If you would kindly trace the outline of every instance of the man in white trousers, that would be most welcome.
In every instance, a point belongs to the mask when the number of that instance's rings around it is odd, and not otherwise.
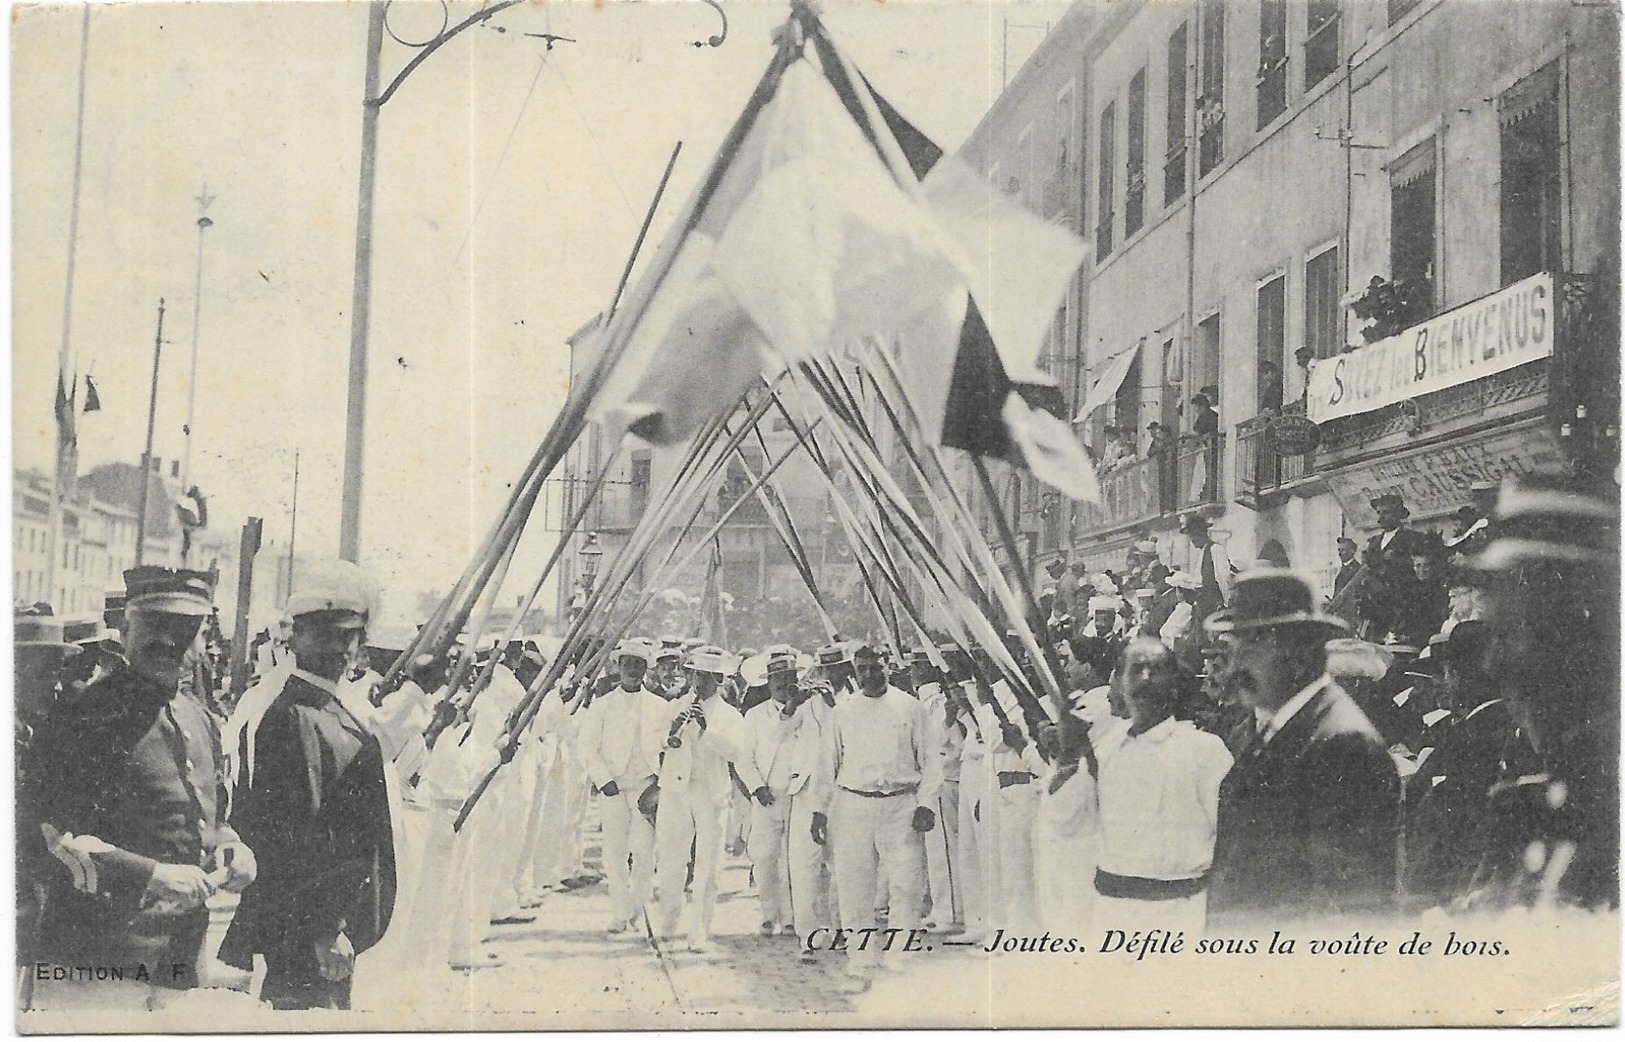
[[[655,779],[670,713],[668,703],[643,687],[644,674],[657,652],[647,640],[625,640],[617,650],[621,685],[597,697],[584,715],[578,736],[578,747],[589,779],[600,794],[599,811],[603,835],[604,866],[613,910],[608,931],[614,935],[632,929],[651,895],[653,879],[654,829],[638,808],[639,797]]]
[[[883,866],[889,886],[889,927],[907,930],[918,926],[925,879],[925,854],[922,835],[936,827],[935,805],[941,782],[940,757],[920,702],[889,684],[879,651],[866,644],[853,653],[858,693],[836,704],[824,734],[824,767],[820,770],[817,789],[822,809],[813,815],[812,832],[815,841],[832,847],[838,894],[857,896],[840,904],[841,927],[855,931],[880,925],[869,898],[876,890],[876,874]],[[847,971],[866,978],[880,950],[875,944],[850,951]]]
[[[988,820],[987,803],[997,804],[992,815],[991,856],[997,863],[989,893],[987,913],[991,929],[1005,928],[1008,932],[1025,935],[1042,933],[1037,899],[1033,836],[1038,804],[1039,780],[1045,766],[1022,727],[1020,710],[1005,680],[1001,679],[982,686],[977,714],[982,732],[988,743],[987,795],[983,801],[983,821]]]
[[[927,925],[948,933],[963,930],[964,910],[956,848],[958,844],[960,756],[964,733],[959,724],[948,719],[948,699],[938,670],[928,649],[916,648],[910,653],[909,666],[915,686],[915,695],[921,703],[931,733],[937,736],[937,751],[942,762],[943,780],[936,807],[939,826],[925,837],[929,891]]]
[[[693,892],[696,916],[688,937],[690,951],[708,950],[732,780],[728,766],[740,756],[744,727],[742,716],[719,695],[722,680],[735,667],[729,655],[718,646],[701,646],[687,656],[688,692],[671,704],[673,711],[659,770],[660,796],[656,822],[656,863],[659,910],[658,935],[663,941],[676,936],[684,905],[684,888],[691,846],[694,852]]]
[[[778,659],[778,669],[789,681],[773,682],[773,659],[769,660],[769,682],[773,695],[744,714],[744,734],[736,768],[743,783],[752,793],[751,821],[747,837],[747,850],[759,895],[761,923],[759,932],[764,936],[794,933],[787,849],[787,832],[793,794],[790,787],[794,777],[804,789],[809,774],[796,772],[796,736],[799,720],[796,713],[795,659],[793,655]],[[808,836],[807,846],[817,849]]]
[[[782,794],[775,788],[769,793],[774,806],[783,801],[789,803],[782,822],[791,912],[795,932],[803,946],[802,961],[813,961],[817,956],[806,947],[817,929],[834,927],[837,917],[838,899],[830,848],[813,840],[813,821],[820,806],[817,780],[823,765],[824,735],[828,727],[835,697],[828,685],[801,685],[798,680],[800,653],[786,645],[770,649],[766,671],[772,706],[789,720],[788,748],[778,754],[786,758],[788,772]],[[755,836],[757,820],[772,821],[767,817],[752,820],[753,841],[760,852],[770,840],[767,836]],[[763,803],[761,788],[753,790],[759,807]]]

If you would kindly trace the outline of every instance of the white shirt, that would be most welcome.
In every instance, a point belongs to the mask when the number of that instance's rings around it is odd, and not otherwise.
[[[1216,835],[1220,784],[1234,761],[1221,738],[1197,729],[1194,724],[1169,718],[1136,736],[1125,733],[1109,755],[1101,757],[1098,789],[1101,844],[1098,867],[1116,875],[1165,880],[1188,879],[1203,875],[1211,866]]]
[[[1177,641],[1184,636],[1191,623],[1194,609],[1190,602],[1181,600],[1169,616],[1161,628],[1158,635],[1162,642],[1171,646]]]
[[[704,796],[718,805],[728,799],[731,785],[728,764],[739,758],[744,736],[744,724],[742,716],[717,694],[701,704],[707,724],[703,732],[697,723],[689,721],[678,730],[677,737],[681,744],[677,749],[666,747],[660,760],[659,777],[662,788],[686,786],[689,793]],[[696,697],[692,692],[670,704],[670,720],[674,719],[694,704]],[[666,735],[672,734],[668,722]]]
[[[784,717],[780,703],[770,699],[753,707],[744,715],[740,754],[735,764],[741,779],[752,792],[764,785],[779,794],[787,792],[794,767],[793,741],[798,723],[797,716]]]
[[[671,717],[669,704],[656,695],[644,690],[630,691],[617,687],[595,699],[584,713],[577,736],[577,745],[590,781],[599,788],[611,780],[645,778],[655,774]]]
[[[941,764],[934,736],[930,734],[922,705],[910,695],[889,686],[878,698],[860,693],[834,707],[824,737],[826,769],[820,779],[821,805],[828,807],[837,788],[857,792],[895,793],[913,787],[913,799],[919,806],[934,806],[941,786]]]
[[[1266,743],[1282,730],[1291,719],[1324,687],[1331,683],[1330,676],[1322,676],[1289,699],[1263,722],[1262,741]]]

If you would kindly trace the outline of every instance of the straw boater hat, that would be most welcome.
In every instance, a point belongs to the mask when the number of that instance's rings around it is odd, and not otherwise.
[[[642,660],[646,665],[651,665],[655,662],[656,649],[652,642],[643,638],[628,638],[621,641],[615,650],[613,657],[617,662],[625,658],[636,658]]]
[[[1202,582],[1200,578],[1192,573],[1182,570],[1177,570],[1168,575],[1167,580],[1169,585],[1177,589],[1194,590],[1201,590]]]
[[[1469,560],[1461,570],[1463,577],[1483,585],[1513,575],[1522,568],[1545,565],[1568,568],[1575,576],[1584,573],[1597,576],[1616,570],[1619,562],[1618,505],[1585,493],[1560,476],[1529,475],[1504,482],[1494,509],[1495,535],[1484,550]]]
[[[816,653],[816,661],[818,665],[825,666],[846,664],[852,662],[853,656],[851,647],[847,644],[837,643],[820,648]]]
[[[1203,623],[1208,633],[1238,633],[1273,627],[1294,626],[1323,631],[1328,635],[1349,633],[1349,625],[1342,619],[1322,612],[1315,606],[1313,592],[1307,580],[1294,570],[1271,567],[1251,570],[1237,577],[1232,587],[1230,606],[1212,614]]]
[[[731,674],[738,666],[738,661],[719,646],[711,645],[703,645],[688,652],[686,667],[696,671],[723,676]]]

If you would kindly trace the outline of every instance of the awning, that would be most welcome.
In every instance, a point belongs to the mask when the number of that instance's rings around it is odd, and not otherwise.
[[[1093,411],[1115,398],[1122,383],[1137,356],[1141,343],[1137,344],[1111,359],[1101,374],[1092,384],[1073,423],[1085,422]]]

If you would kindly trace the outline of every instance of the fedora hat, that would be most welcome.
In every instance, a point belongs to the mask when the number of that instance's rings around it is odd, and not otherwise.
[[[1253,569],[1237,577],[1233,584],[1230,606],[1212,614],[1203,623],[1208,633],[1244,632],[1264,628],[1297,625],[1334,631],[1346,635],[1350,626],[1342,619],[1322,612],[1315,607],[1313,592],[1307,579],[1291,569],[1270,567]]]
[[[1193,531],[1208,531],[1211,527],[1211,523],[1206,517],[1199,513],[1189,513],[1181,517],[1179,521],[1180,530],[1187,533]]]

